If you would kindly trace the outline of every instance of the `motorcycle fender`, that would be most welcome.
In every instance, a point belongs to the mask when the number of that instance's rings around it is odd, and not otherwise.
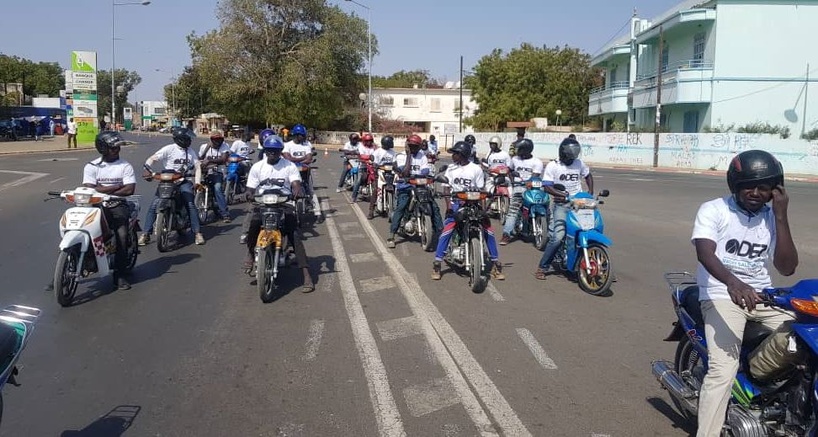
[[[157,210],[159,211],[163,211],[169,209],[170,209],[171,205],[171,202],[175,201],[174,200],[174,199],[160,199],[157,205]]]
[[[679,322],[674,322],[673,324],[674,326],[671,332],[663,341],[671,342],[675,341],[677,342],[681,340],[685,335],[684,330]]]
[[[256,249],[264,249],[273,244],[280,249],[281,246],[281,235],[280,231],[276,230],[266,230],[262,229],[259,233],[256,245]]]
[[[792,328],[798,335],[811,349],[813,354],[818,355],[818,328],[815,324],[793,323]]]
[[[595,242],[607,247],[612,246],[612,241],[608,237],[601,233],[595,230],[589,230],[580,232],[577,238],[577,243],[579,247],[587,248],[589,244]]]
[[[431,217],[432,215],[432,208],[430,203],[428,202],[423,202],[416,205],[423,214]]]
[[[67,249],[75,245],[79,244],[82,252],[87,252],[90,244],[90,235],[85,232],[81,231],[74,230],[70,230],[65,232],[59,245],[59,249],[62,251]]]

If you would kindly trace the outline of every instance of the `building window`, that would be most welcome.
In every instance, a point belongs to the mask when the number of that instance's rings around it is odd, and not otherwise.
[[[667,43],[665,42],[662,49],[661,56],[661,60],[662,70],[663,72],[667,71],[669,59],[669,47]]]
[[[698,67],[702,66],[704,56],[705,48],[705,36],[706,36],[704,32],[701,32],[694,35],[693,44],[693,52],[694,50],[692,67]]]
[[[407,97],[403,99],[403,106],[412,108],[420,106],[418,104],[418,99],[415,97]]]
[[[613,66],[611,70],[610,71],[609,85],[617,82],[617,70],[618,66]]]
[[[380,105],[383,106],[390,107],[394,106],[394,98],[391,96],[381,96],[380,99]]]
[[[431,101],[431,105],[430,112],[441,112],[441,102],[439,98],[432,98]]]

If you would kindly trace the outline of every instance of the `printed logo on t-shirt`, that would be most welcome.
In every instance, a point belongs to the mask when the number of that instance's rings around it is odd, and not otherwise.
[[[739,241],[736,239],[731,239],[725,243],[725,251],[732,255],[751,259],[751,260],[763,255],[769,246],[765,244],[753,243],[745,241]]]
[[[570,181],[575,182],[580,180],[579,174],[575,173],[571,173],[573,174],[562,174],[559,176],[559,180],[562,181]]]
[[[457,186],[461,186],[465,188],[467,190],[473,186],[474,185],[474,181],[472,179],[468,178],[461,178],[455,177],[452,182],[452,185]]]

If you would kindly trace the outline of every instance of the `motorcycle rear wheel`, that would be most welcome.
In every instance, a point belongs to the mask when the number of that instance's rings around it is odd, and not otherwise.
[[[235,182],[233,181],[229,180],[225,182],[224,190],[226,202],[229,205],[233,205],[234,201]]]
[[[697,375],[696,368],[703,365],[701,358],[688,337],[685,334],[678,343],[675,355],[674,364],[676,372],[680,375]],[[675,397],[670,396],[677,410],[687,423],[692,423],[696,421],[696,417],[687,411]],[[695,377],[693,388],[697,391],[701,389],[702,381]],[[683,377],[688,384],[691,382],[688,379]]]
[[[433,247],[434,234],[431,221],[431,217],[423,215],[420,219],[420,227],[418,231],[420,238],[421,245],[424,251],[429,252],[435,249],[434,245]]]
[[[277,267],[279,254],[279,250],[276,250],[274,256],[269,249],[259,250],[258,256],[258,260],[256,268],[256,280],[260,298],[263,303],[269,303],[274,300],[276,287],[275,284],[274,271]]]
[[[79,269],[78,263],[79,259],[79,246],[74,246],[63,251],[59,254],[55,269],[53,281],[53,286],[56,298],[59,304],[63,307],[70,306],[77,290]],[[93,256],[93,254],[88,255]]]
[[[483,247],[479,238],[473,238],[469,241],[470,247],[471,268],[470,271],[470,282],[471,290],[475,293],[481,293],[485,290],[487,283],[486,267],[485,259],[483,251]]]
[[[155,229],[157,245],[157,250],[162,253],[167,252],[171,249],[170,240],[170,235],[173,230],[172,227],[173,223],[172,221],[173,213],[168,214],[167,212],[157,212],[156,225]]]
[[[590,273],[586,270],[584,257],[580,255],[577,261],[576,272],[579,286],[584,292],[597,296],[607,294],[612,283],[612,274],[610,258],[608,253],[605,247],[597,243],[591,243],[588,248],[588,257],[591,264]]]

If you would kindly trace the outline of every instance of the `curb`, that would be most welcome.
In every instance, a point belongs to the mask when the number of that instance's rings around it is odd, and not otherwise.
[[[70,148],[72,149],[65,148],[45,150],[34,150],[12,151],[0,151],[0,156],[28,155],[42,154],[49,153],[73,153],[85,151],[90,151],[95,150],[93,145],[86,147]],[[131,143],[122,147],[128,147],[140,144],[138,143]]]
[[[726,171],[710,170],[684,169],[661,167],[654,168],[652,167],[647,168],[643,167],[625,166],[610,166],[595,164],[589,164],[593,167],[600,168],[621,170],[663,173],[678,173],[702,175],[715,176],[725,176]],[[790,181],[799,182],[818,183],[818,176],[808,175],[794,175],[790,176],[785,176],[785,180]]]

